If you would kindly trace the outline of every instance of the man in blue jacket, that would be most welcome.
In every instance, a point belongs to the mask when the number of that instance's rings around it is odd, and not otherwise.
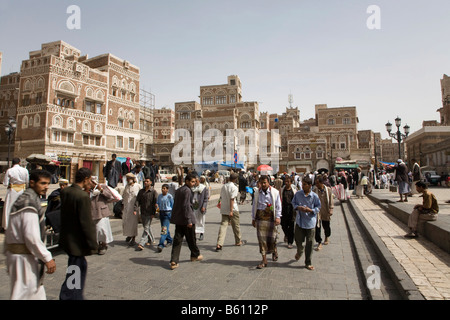
[[[311,257],[313,249],[313,243],[315,235],[315,229],[317,222],[317,216],[320,210],[321,206],[320,200],[317,194],[311,191],[312,184],[312,180],[307,176],[302,179],[302,190],[299,190],[295,195],[292,201],[293,208],[297,211],[295,230],[295,239],[297,247],[297,253],[294,259],[299,260],[305,248],[305,267],[309,270],[315,270],[311,262]],[[303,247],[303,243],[306,239],[306,248]]]

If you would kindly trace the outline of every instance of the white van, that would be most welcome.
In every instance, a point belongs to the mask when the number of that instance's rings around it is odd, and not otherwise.
[[[161,182],[170,182],[172,181],[172,177],[177,174],[171,173],[170,174],[169,170],[162,169],[158,171],[158,172],[160,179]]]

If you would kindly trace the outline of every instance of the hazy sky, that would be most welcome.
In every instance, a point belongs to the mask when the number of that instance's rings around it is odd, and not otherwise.
[[[41,43],[63,40],[91,57],[109,52],[141,68],[141,87],[156,94],[156,106],[173,108],[175,102],[199,100],[199,87],[203,85],[225,84],[229,75],[238,74],[243,84],[243,100],[260,102],[260,111],[282,113],[288,105],[288,95],[292,93],[295,106],[300,107],[301,121],[314,117],[314,104],[326,104],[330,107],[341,106],[357,106],[360,130],[371,129],[382,133],[382,137],[386,138],[385,123],[389,120],[392,124],[397,115],[402,118],[402,126],[408,122],[412,132],[420,129],[423,120],[439,120],[437,109],[441,107],[440,80],[444,74],[450,74],[450,0],[417,1],[411,0],[293,0],[289,1],[239,0],[146,0],[44,1],[0,0],[0,49],[3,53],[2,75],[19,70],[21,61],[27,58],[29,51],[40,49]],[[81,10],[81,30],[69,30],[65,22],[72,15],[65,12],[70,5],[78,5]],[[366,26],[371,14],[366,11],[371,4],[380,7],[381,29],[373,31]]]

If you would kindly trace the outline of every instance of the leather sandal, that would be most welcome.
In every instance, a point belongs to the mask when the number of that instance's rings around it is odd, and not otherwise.
[[[267,267],[267,263],[261,262],[257,267],[257,269],[262,269],[266,267]]]

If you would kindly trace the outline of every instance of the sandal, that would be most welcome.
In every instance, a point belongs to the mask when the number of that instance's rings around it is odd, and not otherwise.
[[[222,246],[218,245],[217,246],[215,250],[217,252],[221,250],[222,250]]]
[[[235,246],[242,246],[246,244],[248,242],[245,240],[244,240],[240,241],[240,242],[235,244]]]
[[[272,257],[273,261],[278,261],[278,255],[276,252],[272,254]]]
[[[267,267],[267,263],[262,262],[255,268],[260,269]]]
[[[310,270],[314,270],[314,266],[310,265],[308,265],[307,264],[306,269]]]

